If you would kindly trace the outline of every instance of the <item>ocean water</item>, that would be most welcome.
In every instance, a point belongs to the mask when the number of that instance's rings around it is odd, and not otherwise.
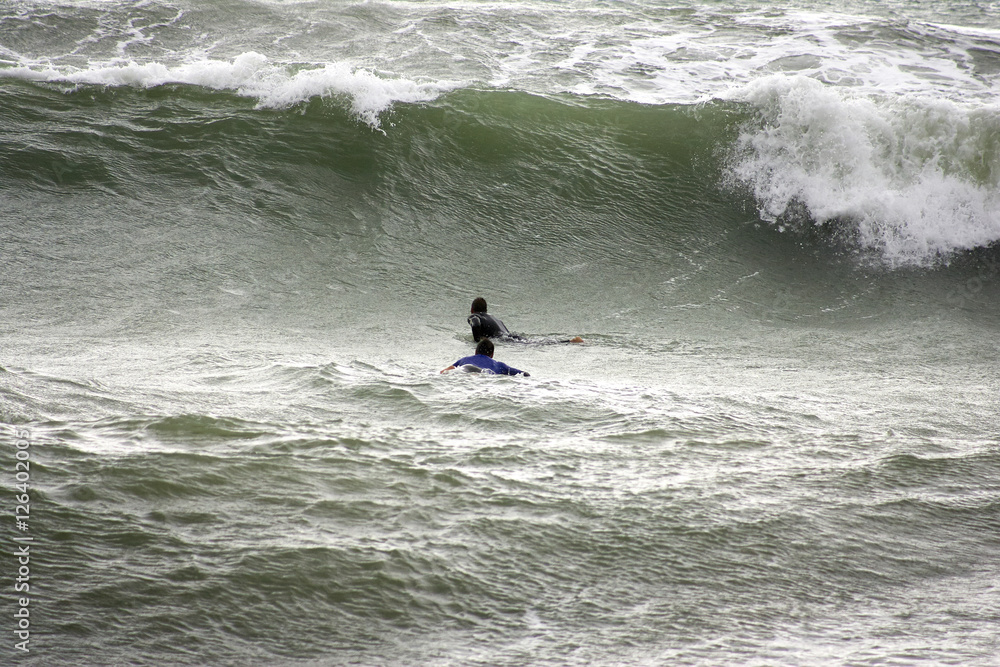
[[[565,666],[704,665],[1000,665],[1000,417],[1000,4],[993,2],[544,2],[122,1],[0,2],[0,451],[6,517],[1,546],[3,665]],[[495,357],[532,375],[527,378],[437,372],[475,347],[465,318],[476,295],[529,343],[498,341]]]

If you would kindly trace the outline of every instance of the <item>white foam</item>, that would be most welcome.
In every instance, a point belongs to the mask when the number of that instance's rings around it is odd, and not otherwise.
[[[996,140],[1000,127],[1000,106],[967,105],[919,96],[862,96],[849,89],[829,87],[809,77],[774,75],[750,84],[733,97],[753,105],[760,116],[743,129],[730,165],[730,179],[751,188],[762,219],[779,225],[802,205],[817,224],[852,225],[851,233],[864,248],[878,253],[889,265],[928,264],[957,251],[982,246],[1000,240],[1000,155]]]
[[[83,81],[131,81],[128,85],[232,79],[224,86],[258,98],[264,107],[296,102],[311,95],[346,94],[355,100],[355,111],[370,121],[394,101],[424,101],[455,85],[454,81],[548,95],[592,95],[650,104],[689,103],[713,99],[771,72],[796,73],[871,93],[930,94],[957,100],[991,101],[1000,93],[1000,74],[987,54],[1000,49],[1000,30],[820,11],[767,7],[758,9],[680,2],[687,10],[655,4],[515,2],[398,2],[365,4],[364,14],[377,18],[369,23],[325,3],[274,2],[259,29],[239,32],[197,10],[141,11],[131,3],[107,2],[108,9],[73,21],[93,21],[92,33],[84,39],[24,56],[0,48],[0,55],[26,76]],[[76,0],[89,8],[102,6],[92,0]]]
[[[93,64],[84,69],[46,65],[23,65],[0,70],[0,76],[36,81],[107,86],[129,86],[150,88],[171,84],[185,84],[230,91],[256,99],[260,108],[286,108],[315,97],[344,96],[350,100],[351,111],[359,118],[374,128],[379,128],[381,114],[397,102],[413,103],[431,101],[444,92],[458,86],[457,82],[420,82],[403,78],[386,78],[361,68],[354,68],[342,63],[297,67],[272,63],[265,55],[248,51],[229,61],[207,59],[170,66],[158,62]]]
[[[690,13],[677,14],[666,11],[632,15],[608,8],[606,15],[584,17],[568,15],[561,21],[531,30],[504,32],[493,49],[506,48],[506,57],[494,59],[492,84],[546,93],[565,93],[602,96],[649,104],[688,103],[713,99],[771,72],[800,73],[833,85],[848,86],[868,93],[932,94],[956,100],[995,98],[1000,89],[998,75],[976,69],[971,53],[1000,43],[997,31],[917,22],[904,23],[883,18],[789,9],[734,10],[721,11],[702,4]]]

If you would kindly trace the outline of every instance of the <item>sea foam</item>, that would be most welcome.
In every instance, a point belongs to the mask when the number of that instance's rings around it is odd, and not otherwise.
[[[827,86],[809,77],[773,75],[754,82],[732,96],[755,109],[755,118],[744,126],[728,161],[728,181],[751,190],[763,220],[781,226],[805,218],[819,225],[832,225],[852,236],[863,250],[875,253],[888,265],[925,265],[948,258],[954,252],[984,246],[1000,240],[1000,106],[966,105],[919,96],[862,96],[844,88]]]

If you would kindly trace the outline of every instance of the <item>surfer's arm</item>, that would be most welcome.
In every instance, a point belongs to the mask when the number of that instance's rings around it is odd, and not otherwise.
[[[442,374],[448,371],[455,369],[456,367],[455,365],[451,365],[441,370],[440,373]]]
[[[530,374],[526,372],[512,367],[500,361],[498,364],[502,373],[508,375],[522,375],[525,377],[530,377]]]

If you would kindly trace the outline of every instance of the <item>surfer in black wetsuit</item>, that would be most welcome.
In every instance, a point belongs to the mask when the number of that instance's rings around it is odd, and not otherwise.
[[[487,303],[483,297],[478,297],[473,300],[468,321],[471,327],[474,340],[477,342],[484,338],[500,338],[524,341],[522,337],[510,333],[502,321],[487,313]]]
[[[483,297],[478,297],[473,300],[468,321],[471,327],[474,340],[478,342],[484,338],[492,338],[522,342],[530,342],[525,338],[519,335],[510,333],[502,321],[487,313],[487,303]],[[575,337],[569,340],[552,342],[559,342],[582,343],[583,339],[579,337]]]

